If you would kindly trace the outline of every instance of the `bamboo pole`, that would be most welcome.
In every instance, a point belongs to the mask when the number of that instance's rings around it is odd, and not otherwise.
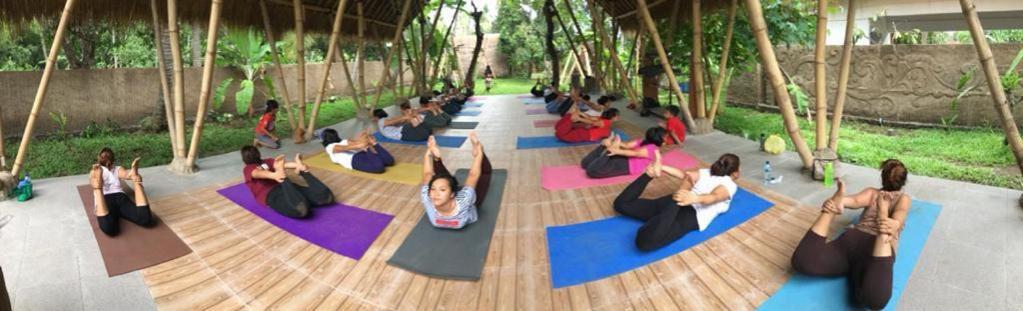
[[[276,45],[276,40],[273,34],[268,11],[264,0],[260,0],[260,5],[264,28],[265,35],[268,41],[272,58],[281,82],[280,86],[282,98],[287,115],[290,128],[294,131],[296,130],[296,124],[293,111],[294,109],[291,102],[286,83],[286,80],[279,56],[279,52]]]
[[[708,118],[713,125],[720,103],[720,94],[727,76],[727,65],[730,54],[730,50],[734,27],[737,8],[737,0],[731,0],[730,3],[728,13],[728,22],[726,30],[726,35],[721,57],[719,63],[717,78],[713,81],[712,92],[712,105],[708,117]]]
[[[675,75],[670,65],[655,24],[652,19],[645,0],[637,0],[638,7],[637,9],[640,13],[644,22],[647,31],[654,43],[655,49],[659,56],[660,62],[668,77],[671,88],[679,99],[685,122],[688,127],[695,128],[695,123],[691,113],[685,102],[685,98],[679,86]]]
[[[33,104],[21,141],[12,170],[12,175],[17,177],[21,169],[31,140],[35,122],[44,102],[48,88],[49,81],[56,66],[57,57],[61,47],[70,17],[77,0],[67,0],[57,27],[47,59],[41,79]]]
[[[396,77],[398,81],[397,85],[398,91],[393,94],[396,97],[401,96],[398,94],[405,94],[404,82],[403,51],[405,46],[403,42],[405,40],[401,40],[396,43],[399,45],[391,45],[396,48],[397,58],[398,76]]]
[[[216,59],[216,46],[222,8],[222,0],[211,0],[210,19],[207,34],[207,40],[206,53],[203,66],[203,73],[197,111],[186,165],[187,168],[194,168],[197,157],[207,111],[213,79],[213,75]]]
[[[992,95],[995,110],[999,113],[1006,136],[1019,167],[1023,170],[1023,142],[1021,138],[1005,94],[1004,88],[982,26],[976,11],[976,8],[972,0],[959,0],[963,13],[968,24],[975,47]]]
[[[5,148],[4,143],[3,124],[3,120],[2,105],[0,105],[0,170],[6,170],[7,166]]]
[[[564,22],[557,10],[555,6],[552,6],[554,15],[562,29],[569,44],[577,64],[582,64],[582,58],[576,47],[575,42],[572,37],[569,29]],[[591,74],[587,71],[582,69],[582,65],[580,68],[584,76],[588,76]]]
[[[320,83],[319,89],[315,98],[311,116],[308,122],[304,135],[304,141],[312,140],[319,109],[325,93],[330,72],[337,52],[337,43],[339,40],[346,2],[346,0],[340,0],[333,21],[331,35],[329,39],[328,51],[323,66],[323,76]]]
[[[804,139],[802,138],[796,117],[779,65],[767,32],[767,27],[763,17],[763,12],[759,0],[745,0],[753,34],[754,35],[764,69],[771,82],[775,99],[783,117],[785,127],[803,163],[805,169],[811,169],[813,160],[812,155]]]
[[[360,97],[366,94],[365,73],[365,40],[364,33],[365,29],[364,6],[364,2],[360,0],[356,2],[357,14],[357,30],[358,28],[357,36],[357,71]],[[373,109],[372,107],[368,107],[367,102],[363,99],[362,105],[367,105],[366,109]]]
[[[378,105],[382,94],[382,89],[380,86],[389,78],[390,74],[389,64],[392,57],[393,52],[397,51],[398,59],[398,78],[402,80],[401,53],[399,46],[401,44],[402,34],[404,31],[405,21],[408,17],[408,13],[411,7],[411,0],[405,0],[395,33],[392,39],[391,49],[386,52],[383,62],[385,69],[384,75],[378,80],[377,87],[377,93],[374,100],[374,107]],[[392,92],[395,96],[399,96],[393,91],[394,87],[392,85]]]
[[[707,117],[706,104],[704,100],[704,78],[703,74],[705,65],[703,57],[703,36],[700,0],[692,0],[693,45],[693,48],[690,75],[691,84],[690,89],[690,93],[692,101],[697,107],[697,117],[702,119]]]
[[[173,79],[173,88],[175,140],[174,159],[171,166],[171,171],[180,171],[186,161],[185,124],[184,91],[183,72],[183,63],[180,46],[180,41],[177,8],[177,0],[167,0],[168,22],[168,32],[171,48],[172,55]]]
[[[362,99],[357,88],[354,80],[349,69],[348,62],[343,53],[337,53],[338,56],[343,64],[342,69],[348,83],[349,89],[352,93],[353,101],[356,106],[358,111],[367,107],[362,103]],[[341,50],[340,46],[336,47],[339,51]]]
[[[305,128],[306,97],[305,76],[304,21],[304,8],[302,4],[302,0],[293,0],[292,4],[294,16],[296,37],[295,43],[297,63],[298,105],[299,105],[297,122],[299,128]],[[296,134],[294,138],[304,138],[304,135],[301,136]],[[299,140],[294,143],[301,143]]]
[[[611,57],[611,63],[617,68],[619,72],[626,72],[623,67],[617,54],[617,50],[607,46],[609,40],[608,39],[605,31],[602,26],[604,20],[594,19],[593,22],[603,48],[610,51]],[[641,98],[637,96],[634,89],[630,88],[626,88],[626,96],[630,97],[630,101],[633,103],[641,103]],[[599,16],[596,9],[596,6],[593,0],[588,0],[588,6],[593,17]],[[626,80],[624,75],[617,75],[623,84],[628,84],[628,81]]]
[[[553,34],[554,30],[553,17],[553,4],[552,0],[545,0],[543,8],[543,12],[545,19],[546,28],[545,39],[545,43],[546,51],[551,58],[552,65],[552,69],[554,76],[551,78],[555,88],[560,87],[560,72],[557,71],[560,66],[556,49],[554,46],[554,39]]]
[[[855,27],[855,0],[849,0],[847,8],[847,21],[846,25],[843,49],[835,98],[835,102],[829,138],[828,148],[837,153],[837,145],[846,95],[852,55],[852,51],[854,44],[853,39],[853,35]]]
[[[590,56],[594,54],[589,45],[585,43],[585,40],[580,40],[580,43],[582,43],[583,49],[583,54],[585,58],[586,72],[594,77],[596,81],[598,86],[603,85],[603,79],[602,75],[594,74],[594,69],[589,61],[593,58]],[[585,36],[576,17],[572,8],[571,2],[568,0],[564,0],[565,7],[569,14],[568,14],[575,28],[576,32],[580,37]]]
[[[157,66],[159,73],[165,111],[165,115],[171,144],[172,152],[176,149],[177,142],[175,139],[175,132],[172,97],[171,98],[169,82],[166,76],[166,61],[163,56],[163,44],[161,36],[161,30],[159,20],[158,5],[157,0],[151,0],[151,12],[153,21],[154,41],[156,48],[156,53]],[[2,144],[0,144],[0,150],[2,150]],[[1,140],[3,135],[0,135]]]
[[[817,25],[815,51],[815,66],[816,110],[817,112],[815,126],[816,131],[815,142],[816,151],[824,148],[827,142],[826,133],[827,122],[826,71],[826,48],[827,26],[827,0],[818,0]]]
[[[431,75],[430,84],[435,85],[439,76],[441,59],[444,57],[446,50],[447,43],[452,29],[455,22],[458,16],[459,16],[458,11],[464,3],[464,1],[460,0],[455,9],[454,13],[447,29],[443,38],[442,37],[440,52],[435,58],[435,60],[432,66],[435,69]],[[457,55],[454,56],[457,58]]]

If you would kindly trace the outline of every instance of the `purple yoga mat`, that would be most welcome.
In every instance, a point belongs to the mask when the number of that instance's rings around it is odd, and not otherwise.
[[[313,208],[308,218],[302,219],[289,218],[278,213],[267,206],[257,202],[248,187],[244,183],[218,190],[218,193],[277,227],[309,242],[344,256],[358,260],[363,256],[366,251],[383,230],[395,216],[367,210],[352,206],[336,203],[328,206]]]
[[[548,113],[545,108],[535,108],[531,109],[527,109],[526,112],[527,115],[537,115],[546,114]]]

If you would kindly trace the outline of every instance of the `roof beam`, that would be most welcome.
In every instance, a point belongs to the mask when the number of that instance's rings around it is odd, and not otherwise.
[[[315,5],[303,4],[303,7],[307,10],[329,14],[334,14],[334,11],[332,9],[320,6]],[[366,21],[372,23],[393,28],[398,26],[394,24],[367,17],[363,17]],[[270,3],[292,7],[291,3],[285,0],[266,0]],[[350,18],[357,19],[358,16],[350,14],[345,13],[344,16],[346,18]]]
[[[627,18],[638,13],[638,9],[634,9],[634,10],[628,12],[614,17],[614,19],[622,19]],[[667,2],[667,0],[658,0],[648,5],[648,7],[653,7],[661,4],[665,2]]]

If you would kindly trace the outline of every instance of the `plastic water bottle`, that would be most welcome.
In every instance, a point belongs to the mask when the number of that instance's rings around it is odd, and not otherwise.
[[[770,161],[765,161],[764,168],[764,179],[763,183],[766,185],[770,183],[772,179],[771,176],[771,170]]]
[[[24,186],[32,184],[31,183],[30,173],[26,172],[25,175],[21,181],[19,182],[17,187],[20,188]]]

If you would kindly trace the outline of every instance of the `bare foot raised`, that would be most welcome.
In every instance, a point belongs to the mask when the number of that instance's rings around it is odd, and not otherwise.
[[[480,153],[482,153],[483,149],[482,145],[478,139],[478,138],[475,131],[473,131],[469,133],[468,137],[473,146],[473,153],[472,153],[474,157],[479,156]]]
[[[844,182],[837,178],[836,179],[837,187],[836,191],[833,195],[829,200],[825,202],[824,206],[824,212],[831,213],[837,215],[841,215],[844,209],[844,204],[843,200],[845,193],[845,186]]]
[[[294,161],[296,164],[296,170],[300,172],[307,172],[308,168],[304,163],[302,159],[302,155],[303,154],[299,153],[294,156]]]
[[[439,159],[441,158],[441,154],[439,149],[437,145],[435,137],[432,135],[428,136],[427,145],[429,151],[433,156],[435,158]]]
[[[138,171],[139,165],[141,158],[137,156],[132,162],[130,169],[129,175],[133,182],[138,183],[142,183],[142,178]]]

